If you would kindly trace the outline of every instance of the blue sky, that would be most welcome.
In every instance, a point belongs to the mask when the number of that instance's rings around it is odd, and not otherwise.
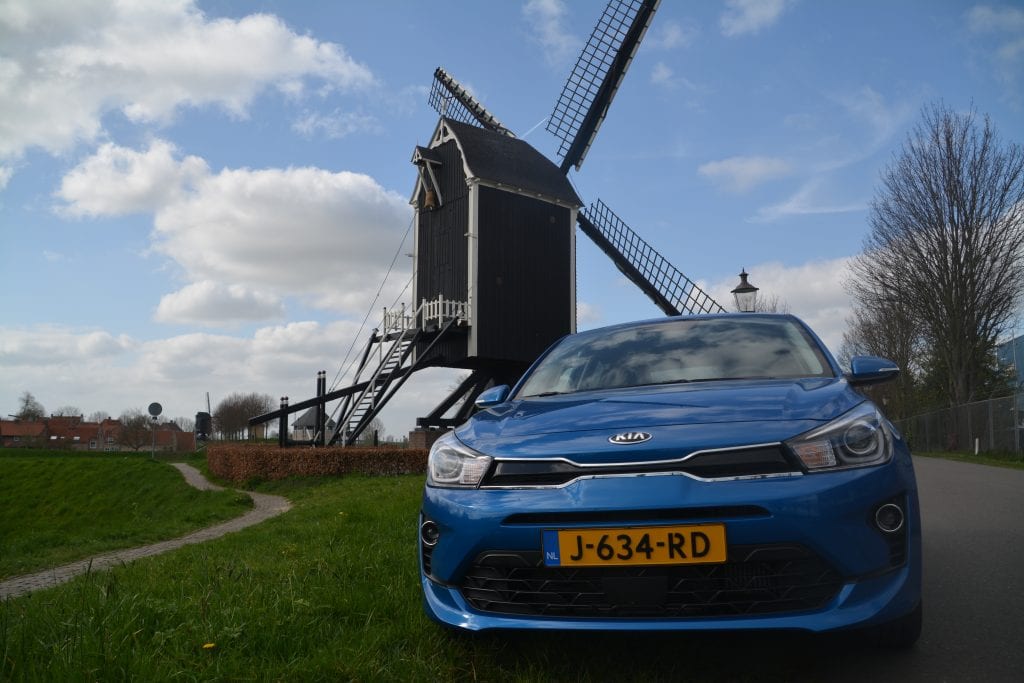
[[[189,416],[234,390],[308,398],[318,369],[334,379],[352,342],[361,347],[380,310],[398,300],[411,272],[408,199],[416,176],[409,160],[415,145],[427,142],[437,119],[425,100],[435,66],[444,66],[516,134],[553,158],[557,142],[543,127],[603,2],[262,2],[0,0],[0,414],[14,413],[21,393],[29,389],[51,411],[65,405],[115,414],[159,400],[169,416]],[[602,199],[661,253],[725,304],[742,266],[766,295],[780,297],[837,351],[850,307],[842,286],[847,259],[856,254],[868,229],[868,207],[882,171],[929,102],[987,113],[1003,137],[1021,143],[1024,131],[1024,4],[934,0],[848,3],[774,0],[664,1],[581,171],[570,176],[585,202]],[[660,314],[584,237],[579,235],[578,284],[580,328]],[[432,370],[409,383],[383,418],[387,432],[401,434],[443,397],[454,377]],[[380,286],[396,253],[393,275]]]

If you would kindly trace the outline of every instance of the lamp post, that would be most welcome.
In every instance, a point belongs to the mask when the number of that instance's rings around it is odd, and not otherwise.
[[[737,308],[740,312],[751,313],[756,310],[756,299],[759,288],[749,283],[747,279],[749,274],[745,272],[745,269],[741,269],[739,284],[732,290],[735,300]]]

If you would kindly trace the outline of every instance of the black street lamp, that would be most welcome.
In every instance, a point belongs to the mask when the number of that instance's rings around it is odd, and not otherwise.
[[[740,279],[740,283],[732,290],[738,310],[741,312],[750,313],[754,312],[756,308],[756,299],[759,288],[749,283],[747,279],[748,275],[743,268],[739,275]]]

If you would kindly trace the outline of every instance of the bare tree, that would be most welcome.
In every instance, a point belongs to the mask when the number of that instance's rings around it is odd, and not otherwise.
[[[98,423],[102,422],[110,417],[109,413],[102,410],[92,412],[89,416],[87,421],[91,422]]]
[[[938,367],[943,369],[949,403],[959,404],[971,401],[987,373],[995,343],[1020,301],[1024,279],[1024,150],[1016,143],[1002,144],[986,115],[980,121],[974,110],[959,114],[938,103],[924,109],[922,118],[882,176],[882,186],[871,207],[871,230],[861,254],[852,263],[853,279],[848,283],[858,306],[869,311],[885,307],[886,301],[897,295],[922,332]]]
[[[234,393],[221,400],[214,410],[213,417],[215,427],[222,437],[228,439],[241,439],[247,436],[249,427],[248,422],[250,417],[269,412],[273,406],[273,398],[267,394],[250,393],[246,394]]]
[[[39,403],[31,392],[25,390],[19,400],[20,404],[19,410],[16,416],[19,419],[32,421],[40,419],[46,416],[45,408]]]
[[[149,416],[140,409],[131,409],[123,412],[119,419],[121,426],[117,438],[118,444],[137,451],[144,446],[149,445],[152,439],[150,420]]]
[[[361,434],[357,441],[357,445],[370,446],[374,445],[375,437],[379,441],[385,439],[385,434],[383,422],[379,418],[375,417],[370,422]]]
[[[195,419],[183,416],[173,418],[172,422],[176,424],[183,432],[190,432],[194,431],[195,425]]]
[[[69,417],[80,416],[83,414],[77,406],[70,405],[66,405],[60,407],[54,411],[53,410],[52,416],[60,416]]]
[[[786,314],[791,313],[791,309],[788,303],[777,294],[773,294],[768,296],[758,296],[755,302],[755,312],[762,313],[779,313]]]
[[[847,329],[844,333],[839,355],[840,364],[849,367],[852,356],[873,355],[888,358],[900,367],[901,373],[896,382],[883,384],[871,388],[868,392],[875,401],[885,406],[890,417],[898,419],[912,414],[916,401],[915,386],[923,371],[922,360],[927,352],[919,327],[904,305],[897,299],[891,299],[871,308],[862,306],[854,309],[853,313],[847,320]]]

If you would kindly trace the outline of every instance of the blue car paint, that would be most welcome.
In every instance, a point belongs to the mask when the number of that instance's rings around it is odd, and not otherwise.
[[[909,450],[895,433],[893,459],[881,465],[843,470],[736,480],[704,481],[685,474],[653,474],[579,479],[563,486],[526,489],[425,489],[421,517],[438,523],[441,538],[431,553],[431,578],[421,571],[425,608],[431,617],[447,625],[468,629],[512,628],[630,630],[797,629],[820,631],[882,623],[908,614],[921,600],[921,533],[916,485]],[[738,518],[685,519],[685,523],[725,523],[728,544],[798,543],[817,553],[843,577],[844,585],[833,599],[816,610],[797,613],[687,618],[558,618],[478,612],[465,601],[455,584],[478,553],[492,549],[538,551],[546,525],[505,523],[508,515],[533,512],[613,512],[742,505],[763,507],[764,515]],[[866,400],[840,375],[835,361],[821,345],[836,377],[789,380],[739,380],[620,389],[529,399],[515,398],[478,414],[455,431],[457,438],[472,449],[499,458],[566,458],[583,465],[638,461],[676,460],[696,450],[782,442],[833,420]],[[901,566],[889,566],[889,546],[870,520],[870,513],[880,502],[901,495],[907,503],[907,558]],[[611,445],[607,437],[621,429],[644,429],[655,436],[648,442],[627,446]],[[645,519],[631,516],[629,526],[667,524],[663,518]],[[610,524],[573,523],[570,527],[606,527]]]

